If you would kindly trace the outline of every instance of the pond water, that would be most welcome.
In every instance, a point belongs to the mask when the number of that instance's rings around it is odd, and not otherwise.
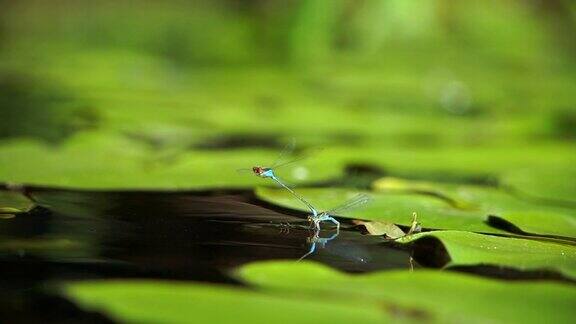
[[[154,278],[196,280],[214,282],[237,283],[227,273],[235,267],[252,261],[274,259],[300,259],[315,248],[307,257],[347,272],[361,272],[419,266],[411,259],[409,251],[375,236],[364,235],[347,220],[343,220],[341,231],[326,227],[316,237],[304,213],[272,206],[255,198],[250,191],[173,192],[155,191],[76,191],[40,188],[27,188],[25,192],[38,206],[30,211],[2,221],[0,235],[8,239],[0,251],[0,280],[5,288],[34,288],[46,282],[62,279],[112,278]]]
[[[1,310],[12,318],[29,318],[46,319],[46,311],[56,321],[76,315],[83,320],[108,321],[98,314],[88,314],[50,290],[52,283],[64,280],[100,278],[157,278],[173,280],[190,280],[241,285],[230,272],[239,266],[254,261],[276,259],[298,260],[304,257],[346,272],[359,273],[390,269],[412,269],[424,266],[441,267],[448,263],[449,258],[441,243],[433,239],[422,239],[411,245],[399,245],[380,236],[366,235],[361,226],[354,225],[354,219],[338,218],[342,225],[339,231],[326,222],[320,233],[314,233],[306,213],[273,205],[260,200],[249,190],[189,191],[85,191],[32,187],[25,187],[20,191],[36,204],[29,212],[1,219],[0,236],[5,239],[0,251]],[[478,267],[453,267],[457,271],[473,272],[481,275],[512,279],[540,278],[559,279],[546,273],[513,272],[509,269]]]

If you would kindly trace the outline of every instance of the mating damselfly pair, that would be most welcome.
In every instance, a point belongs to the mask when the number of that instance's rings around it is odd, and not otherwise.
[[[286,161],[286,157],[294,150],[294,141],[291,141],[283,150],[273,164],[268,167],[258,166],[254,166],[251,170],[256,176],[273,180],[279,185],[288,191],[297,199],[301,202],[310,210],[311,214],[308,218],[312,223],[313,226],[317,233],[321,230],[320,226],[322,222],[327,221],[332,222],[336,227],[336,231],[338,232],[340,228],[340,224],[333,216],[340,212],[365,204],[370,201],[370,197],[366,194],[359,194],[352,199],[339,206],[326,211],[319,212],[315,207],[281,180],[277,175],[275,171],[277,169],[294,163],[308,157],[305,156]],[[249,169],[240,169],[244,171]]]

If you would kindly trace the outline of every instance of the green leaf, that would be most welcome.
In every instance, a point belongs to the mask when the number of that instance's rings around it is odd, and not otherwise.
[[[370,304],[361,306],[354,304],[334,303],[318,298],[297,298],[290,296],[279,296],[238,288],[213,284],[207,284],[143,280],[103,280],[79,282],[66,285],[64,292],[84,309],[103,312],[118,322],[147,323],[266,323],[270,322],[287,323],[313,323],[324,322],[343,323],[357,321],[369,323],[378,323],[389,319],[386,313],[377,305]]]
[[[527,239],[502,237],[458,231],[435,231],[416,234],[399,239],[398,242],[414,242],[425,237],[433,237],[439,239],[445,247],[451,259],[447,266],[466,265],[486,265],[503,266],[523,270],[549,270],[557,272],[576,280],[576,245],[566,245]]]
[[[356,210],[344,211],[338,216],[352,218],[357,218],[365,220],[390,222],[407,226],[411,225],[412,215],[415,211],[423,228],[468,230],[477,232],[498,233],[505,233],[504,231],[491,227],[485,223],[487,215],[475,210],[464,210],[455,208],[447,202],[436,197],[409,193],[369,193],[372,198],[370,203]],[[304,188],[295,190],[320,210],[328,210],[343,203],[357,195],[357,191],[342,189],[323,188],[315,189]],[[266,201],[285,207],[293,208],[305,211],[305,207],[288,192],[284,190],[269,188],[257,188],[256,193],[258,197]]]
[[[456,209],[476,215],[484,222],[489,215],[495,215],[512,223],[525,232],[544,235],[553,235],[569,237],[576,237],[576,217],[573,209],[560,206],[552,206],[519,198],[498,188],[467,185],[453,185],[419,181],[415,181],[393,178],[384,178],[377,181],[373,184],[375,189],[381,192],[391,194],[413,194],[435,196],[445,200]]]
[[[355,220],[354,223],[362,226],[366,229],[367,233],[371,235],[381,236],[385,235],[387,238],[396,239],[405,236],[404,231],[394,224],[389,222],[379,221],[367,221]]]
[[[342,161],[342,165],[349,163],[376,166],[390,174],[399,177],[447,182],[461,182],[482,181],[487,182],[504,178],[509,174],[517,171],[521,165],[523,172],[554,169],[573,170],[576,162],[573,156],[574,145],[559,143],[549,143],[530,145],[513,144],[509,145],[497,145],[493,142],[482,146],[456,145],[438,145],[407,147],[400,145],[393,146],[379,138],[375,139],[370,137],[360,147],[332,147],[324,152],[326,159]],[[468,132],[468,125],[460,119],[457,124],[463,128],[455,131],[450,135],[444,133],[445,124],[440,120],[438,125],[425,119],[411,121],[417,124],[405,125],[406,120],[396,120],[392,119],[391,123],[398,123],[390,127],[408,127],[404,129],[396,129],[393,133],[417,129],[422,129],[430,132],[437,136],[445,135],[457,137]],[[576,177],[573,172],[566,172],[566,182]],[[363,124],[364,128],[370,128],[368,121]]]
[[[500,323],[520,322],[525,323],[560,322],[570,322],[573,318],[576,299],[576,289],[554,283],[508,282],[481,278],[455,273],[424,270],[417,270],[413,272],[399,271],[382,272],[360,275],[350,275],[338,272],[320,264],[304,262],[296,264],[292,262],[262,262],[250,264],[241,268],[237,274],[248,283],[256,286],[262,291],[273,292],[277,295],[287,295],[327,300],[360,307],[369,304],[378,304],[389,309],[396,309],[398,314],[420,314],[415,319],[421,322],[425,320],[441,322],[466,322],[472,319],[479,322]]]
[[[237,172],[242,168],[249,169],[255,165],[268,165],[274,162],[280,152],[260,149],[192,151],[161,154],[124,137],[103,132],[79,134],[56,149],[31,141],[14,141],[0,147],[0,181],[50,186],[98,189],[125,188],[167,188],[176,189],[199,188],[243,188],[258,185],[276,185],[271,181],[257,177],[250,172]],[[339,167],[335,164],[322,163],[322,168],[318,166],[319,160],[306,159],[294,165],[289,165],[278,170],[278,175],[291,182],[306,181],[316,181],[334,176],[339,173]],[[320,168],[323,172],[311,172]]]
[[[76,250],[84,246],[80,242],[65,238],[35,238],[33,239],[8,239],[0,241],[0,252],[26,251],[27,252],[44,252],[53,254],[60,251]]]
[[[503,185],[507,186],[522,196],[540,203],[553,203],[570,205],[572,208],[576,208],[576,168],[573,167],[576,163],[576,159],[572,162],[572,167],[542,169],[518,169],[505,174],[501,178]]]
[[[16,192],[10,191],[4,191],[0,190],[0,214],[15,214],[27,211],[33,207],[34,203],[21,194]]]

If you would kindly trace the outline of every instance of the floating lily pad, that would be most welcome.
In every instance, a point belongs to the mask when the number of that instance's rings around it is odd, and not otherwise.
[[[82,248],[84,246],[79,242],[64,238],[56,238],[52,239],[48,238],[41,238],[39,239],[11,239],[0,241],[0,252],[19,251],[27,251],[39,252],[46,251],[52,253],[56,251],[64,251]]]
[[[394,176],[415,179],[423,179],[431,181],[467,183],[479,183],[493,182],[520,169],[530,172],[532,170],[550,170],[558,168],[568,168],[575,163],[573,156],[574,147],[570,145],[550,143],[531,145],[515,145],[459,146],[455,145],[404,147],[385,142],[371,145],[370,139],[365,139],[365,146],[355,147],[334,147],[326,150],[323,155],[331,159],[341,161],[342,164],[353,163],[378,167]]]
[[[572,245],[565,245],[526,239],[502,237],[457,231],[436,231],[416,234],[399,239],[398,242],[413,242],[426,237],[433,237],[439,239],[445,247],[449,255],[450,260],[447,266],[464,265],[488,265],[509,267],[521,270],[549,270],[557,272],[576,280],[576,247]]]
[[[17,140],[0,144],[0,181],[89,188],[201,188],[253,186],[262,183],[235,171],[240,168],[249,168],[256,164],[271,164],[281,149],[232,149],[212,150],[190,149],[192,144],[196,145],[215,136],[214,130],[197,129],[196,123],[183,121],[189,112],[172,111],[168,119],[140,124],[135,115],[144,120],[152,119],[159,105],[149,103],[149,110],[138,103],[138,112],[125,113],[125,101],[106,103],[106,107],[118,105],[118,109],[108,109],[105,114],[122,114],[113,119],[107,127],[72,136],[56,148],[31,141]],[[472,148],[449,145],[437,147],[398,147],[393,140],[408,129],[390,130],[390,142],[383,143],[369,130],[377,128],[364,124],[372,120],[352,115],[346,110],[331,110],[325,109],[326,116],[334,116],[334,125],[342,125],[336,121],[356,119],[361,126],[349,129],[351,140],[331,138],[332,127],[324,130],[314,128],[313,133],[305,123],[297,123],[305,117],[294,115],[279,117],[278,124],[267,122],[265,127],[255,125],[253,116],[243,115],[224,109],[205,117],[219,124],[223,115],[231,116],[231,124],[221,125],[224,134],[254,133],[263,136],[280,129],[276,134],[299,134],[301,143],[327,147],[322,152],[279,171],[281,176],[291,182],[320,182],[339,177],[349,164],[370,166],[397,175],[403,175],[426,179],[448,179],[452,181],[477,181],[498,177],[514,170],[525,161],[531,161],[526,166],[542,169],[569,164],[567,157],[571,148],[565,146],[548,144],[527,148],[513,146]],[[122,122],[135,126],[125,129]],[[365,145],[358,147],[355,142],[361,142]],[[422,120],[422,126],[430,122]]]
[[[33,202],[21,194],[16,192],[8,191],[4,191],[0,190],[0,214],[15,214],[28,211],[34,205]]]
[[[360,306],[356,304],[335,303],[321,299],[280,296],[213,284],[185,283],[146,280],[109,280],[100,281],[77,282],[66,286],[64,292],[84,309],[102,312],[118,322],[149,323],[188,323],[192,322],[207,323],[233,323],[266,322],[271,321],[283,323],[344,322],[360,321],[368,323],[379,323],[390,319],[387,313],[379,306],[375,304]]]
[[[503,184],[508,187],[521,196],[536,203],[546,204],[566,205],[576,210],[576,166],[576,158],[574,158],[570,167],[542,169],[532,170],[534,169],[523,169],[515,170],[505,174],[501,178]]]
[[[177,189],[198,188],[233,188],[254,186],[260,184],[275,185],[268,180],[255,177],[249,170],[252,166],[272,164],[280,152],[266,150],[192,151],[173,154],[158,154],[145,146],[137,144],[124,137],[113,134],[99,134],[95,133],[76,136],[64,145],[56,149],[31,141],[14,141],[1,147],[0,164],[0,181],[51,186],[83,188],[165,188]],[[290,165],[278,170],[279,176],[291,182],[308,181],[316,181],[336,176],[340,171],[338,166],[324,163],[322,168],[318,167],[319,160],[307,159],[294,165]],[[248,172],[237,172],[242,168],[247,168]],[[321,172],[311,172],[319,168]]]
[[[391,193],[410,193],[429,196],[436,196],[450,204],[456,209],[476,214],[480,214],[485,221],[489,215],[494,215],[507,220],[525,232],[544,235],[554,235],[570,237],[576,237],[576,216],[573,209],[560,206],[554,206],[528,201],[514,196],[497,188],[480,186],[464,185],[455,185],[390,178],[384,178],[374,182],[374,188],[380,192]]]
[[[264,262],[251,264],[240,269],[238,275],[248,283],[257,286],[260,290],[278,295],[286,295],[335,302],[363,307],[368,304],[378,304],[385,308],[397,310],[396,314],[419,321],[464,322],[474,319],[480,322],[501,323],[517,322],[530,323],[553,322],[570,322],[574,315],[573,305],[576,301],[576,290],[556,283],[514,283],[474,277],[455,273],[421,270],[410,272],[393,271],[361,275],[352,275],[344,274],[315,263]]]
[[[363,219],[367,220],[391,222],[407,226],[411,225],[412,215],[415,211],[423,228],[468,230],[477,232],[504,233],[504,231],[491,227],[485,223],[486,215],[480,211],[472,210],[463,210],[455,208],[447,202],[436,197],[409,193],[369,193],[372,198],[371,202],[356,210],[344,211],[337,216]],[[320,210],[329,210],[356,196],[358,192],[344,189],[321,188],[317,189],[302,188],[296,191],[307,199]],[[305,210],[307,209],[287,191],[269,188],[258,188],[256,192],[261,199],[286,207]]]

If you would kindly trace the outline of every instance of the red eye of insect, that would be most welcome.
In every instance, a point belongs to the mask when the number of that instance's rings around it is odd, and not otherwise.
[[[262,173],[262,168],[260,167],[254,167],[252,168],[254,173],[258,174]]]

